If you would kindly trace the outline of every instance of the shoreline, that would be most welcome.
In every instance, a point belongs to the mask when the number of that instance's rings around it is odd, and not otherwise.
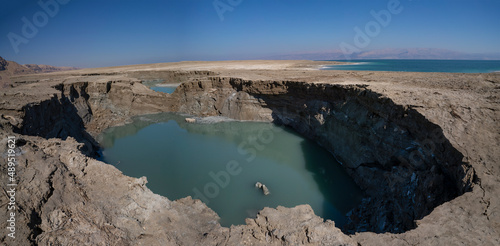
[[[174,88],[179,86],[180,85],[182,84],[180,83],[163,83],[159,84],[156,84],[150,87],[169,87]]]
[[[335,70],[333,69],[326,69],[324,68],[328,68],[336,66],[340,66],[357,65],[361,65],[369,62],[345,62],[345,64],[326,65],[321,66],[320,70]],[[358,70],[361,71],[365,71],[363,70]]]
[[[436,60],[414,59],[367,59],[360,61],[352,61],[347,64],[325,65],[321,66],[318,70],[355,71],[371,71],[394,72],[408,72],[431,73],[454,73],[477,74],[499,73],[500,70],[491,70],[491,68],[481,67],[475,64],[470,64],[477,67],[472,69],[471,70],[470,66],[464,67],[464,64],[459,64],[459,69],[450,69],[451,67],[456,68],[454,62],[478,62],[475,60]],[[434,66],[431,64],[427,64],[428,61],[440,61],[446,63]],[[354,67],[347,69],[341,67],[341,66],[350,65],[354,66],[361,65],[366,65],[364,68]],[[410,61],[410,64],[404,64],[405,61]],[[412,62],[418,62],[417,65],[413,65]],[[500,67],[500,61],[492,61],[494,62],[498,62]]]

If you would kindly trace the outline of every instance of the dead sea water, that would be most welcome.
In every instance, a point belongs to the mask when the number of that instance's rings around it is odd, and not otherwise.
[[[323,70],[348,70],[371,71],[391,71],[414,72],[436,72],[459,73],[481,73],[500,72],[500,61],[496,60],[422,60],[400,59],[370,59],[368,60],[363,60],[341,61],[344,62],[350,62],[350,64],[325,66]]]
[[[102,147],[102,160],[115,166],[126,175],[134,177],[146,176],[148,180],[147,186],[154,192],[167,197],[172,200],[191,196],[202,200],[221,217],[220,223],[224,226],[243,224],[246,217],[255,217],[256,213],[265,207],[275,207],[280,206],[291,207],[302,204],[310,204],[316,214],[326,219],[334,220],[339,227],[346,222],[346,214],[360,202],[362,194],[360,190],[331,154],[315,143],[302,137],[288,128],[268,123],[227,121],[215,123],[186,123],[183,115],[171,113],[135,117],[132,123],[106,130],[99,138]],[[261,190],[255,187],[255,182],[261,182],[269,188],[270,194],[265,196]]]

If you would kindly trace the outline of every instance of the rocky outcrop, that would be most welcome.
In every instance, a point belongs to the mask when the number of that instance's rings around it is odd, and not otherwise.
[[[0,57],[0,71],[6,70],[7,69],[7,65],[8,63],[4,58]]]
[[[182,103],[178,111],[201,115],[219,115],[242,120],[269,120],[290,126],[303,135],[316,141],[332,152],[347,169],[357,183],[369,195],[351,215],[351,223],[344,229],[348,232],[364,231],[383,232],[403,232],[415,227],[415,221],[430,213],[433,208],[470,190],[474,184],[474,171],[468,163],[462,162],[463,155],[451,145],[443,135],[440,127],[430,122],[413,108],[397,105],[389,99],[362,86],[354,85],[345,86],[322,84],[313,84],[282,81],[248,81],[231,78],[212,78],[207,81],[201,81],[183,84],[179,89]]]
[[[256,219],[246,219],[246,225],[232,226],[229,233],[229,238],[225,245],[346,245],[353,246],[358,245],[354,240],[344,234],[336,227],[334,222],[330,221],[324,222],[322,218],[316,216],[309,205],[301,205],[293,208],[286,208],[279,206],[276,209],[266,208],[259,212]]]
[[[255,187],[262,190],[263,194],[267,196],[268,195],[270,194],[269,190],[266,185],[262,184],[261,182],[257,182],[255,185]]]
[[[29,104],[22,108],[24,113],[22,126],[18,126],[19,132],[28,135],[42,136],[47,138],[67,136],[66,132],[76,133],[71,130],[67,130],[59,125],[87,131],[94,134],[110,126],[122,124],[134,115],[168,111],[172,104],[171,97],[166,94],[151,91],[137,80],[133,80],[125,78],[116,78],[111,80],[99,81],[68,81],[54,84],[53,87],[57,92],[44,101],[34,104]],[[78,140],[82,138],[74,134],[70,135]]]
[[[38,104],[28,104],[23,109],[24,113],[23,124],[14,131],[24,135],[39,136],[46,138],[59,138],[64,140],[71,136],[84,145],[79,149],[84,153],[90,156],[94,156],[99,148],[99,146],[85,130],[84,124],[91,116],[91,112],[89,107],[82,107],[78,104],[72,104],[69,98],[64,96],[60,98],[56,95],[49,100],[43,101]]]

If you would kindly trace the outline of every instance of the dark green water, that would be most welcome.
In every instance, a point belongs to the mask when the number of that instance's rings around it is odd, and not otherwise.
[[[254,217],[261,208],[282,206],[291,207],[302,204],[310,204],[316,214],[324,218],[334,220],[339,227],[346,222],[345,214],[360,202],[362,193],[330,153],[313,142],[305,139],[289,129],[269,123],[253,122],[224,122],[208,124],[195,123],[188,124],[181,115],[169,113],[137,117],[132,124],[108,129],[100,137],[104,161],[117,167],[126,175],[137,177],[146,176],[148,180],[147,186],[154,192],[175,200],[189,195],[202,200],[220,216],[222,225],[243,224],[246,217]],[[259,180],[269,188],[271,194],[267,196],[253,185]]]
[[[500,72],[500,61],[496,60],[411,60],[399,59],[395,60],[387,59],[372,59],[370,60],[358,60],[348,61],[353,63],[352,64],[342,65],[334,65],[323,68],[325,70],[350,70],[373,71],[393,71],[416,72],[438,72],[461,73],[481,73]]]

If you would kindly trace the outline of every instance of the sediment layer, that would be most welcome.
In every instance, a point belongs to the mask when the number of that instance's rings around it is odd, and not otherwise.
[[[191,71],[186,63],[145,68],[101,69],[45,75],[44,79],[26,76],[12,78],[17,84],[4,92],[0,106],[0,131],[2,139],[14,134],[18,140],[19,161],[18,222],[17,239],[20,244],[62,245],[109,242],[124,245],[181,245],[197,243],[205,245],[268,244],[322,244],[327,245],[443,243],[456,244],[465,242],[495,245],[498,241],[498,170],[497,166],[499,135],[497,131],[499,78],[496,74],[478,75],[310,71],[308,62],[277,62],[279,71],[266,63],[268,70],[250,69],[221,69],[222,63],[193,63]],[[137,179],[124,176],[116,168],[95,160],[97,147],[94,137],[108,126],[123,124],[134,115],[173,111],[200,116],[222,116],[242,120],[272,121],[289,126],[306,137],[315,140],[335,155],[366,194],[363,203],[349,214],[351,221],[342,233],[331,221],[323,222],[307,205],[294,208],[263,209],[255,219],[248,219],[246,225],[223,228],[217,222],[218,216],[202,202],[188,198],[172,201],[151,193],[147,187],[145,178]],[[171,95],[153,92],[140,82],[155,79],[173,83],[185,82]],[[3,164],[0,176],[5,179],[6,171]],[[8,243],[10,238],[4,237],[0,239]],[[250,68],[259,62],[249,62]],[[494,145],[483,144],[485,139]],[[477,95],[486,95],[478,100]]]

